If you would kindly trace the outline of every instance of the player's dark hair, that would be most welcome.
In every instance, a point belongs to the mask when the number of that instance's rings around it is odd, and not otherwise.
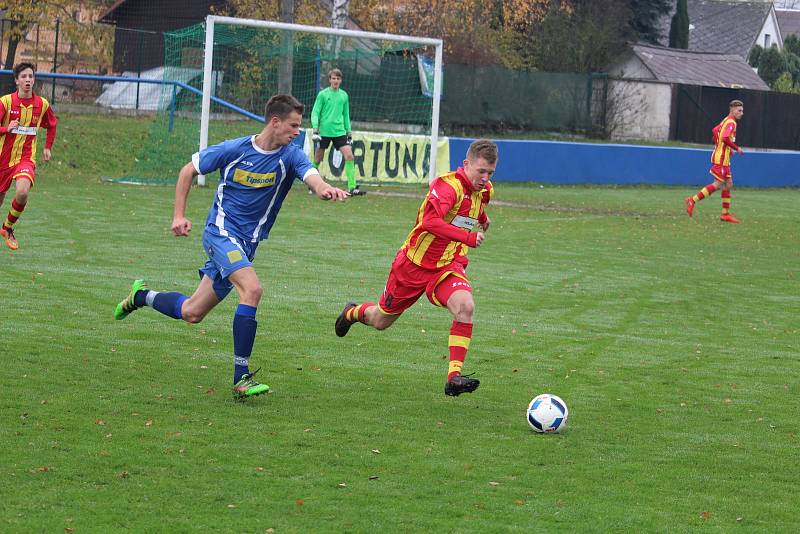
[[[732,100],[729,104],[729,108],[739,107],[743,107],[743,102],[740,100]]]
[[[269,122],[272,117],[276,117],[284,121],[292,112],[296,112],[302,115],[304,110],[304,105],[291,95],[287,94],[276,94],[270,98],[266,105],[265,118],[265,122]]]
[[[13,73],[14,79],[17,79],[22,71],[26,69],[31,69],[35,73],[36,70],[34,65],[29,62],[21,62],[16,64],[13,69]]]
[[[330,79],[334,75],[340,78],[343,78],[342,71],[337,68],[333,68],[335,69],[330,70],[328,74],[328,78]]]
[[[473,161],[479,158],[483,158],[489,163],[494,163],[497,161],[498,153],[497,145],[488,139],[477,139],[469,147],[466,156],[468,160]]]

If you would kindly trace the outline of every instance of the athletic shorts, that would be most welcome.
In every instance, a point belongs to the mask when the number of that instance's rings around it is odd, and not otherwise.
[[[0,170],[0,193],[4,193],[8,191],[11,185],[12,180],[20,178],[24,178],[29,179],[32,185],[35,183],[35,164],[30,161],[22,161],[15,166],[6,169]]]
[[[233,284],[229,280],[230,275],[240,269],[251,266],[254,258],[258,243],[253,243],[230,235],[224,236],[220,235],[217,228],[213,226],[207,226],[203,234],[202,240],[203,246],[209,258],[202,268],[198,270],[201,279],[205,274],[213,281],[213,288],[220,301],[224,299],[233,288]]]
[[[721,181],[725,181],[732,178],[732,174],[729,166],[719,165],[713,165],[709,172],[714,176],[715,180]]]
[[[385,289],[381,296],[379,303],[379,309],[386,315],[397,315],[401,314],[415,303],[424,292],[432,304],[442,307],[446,307],[446,299],[455,290],[466,290],[472,292],[463,264],[455,262],[438,270],[426,269],[415,264],[408,259],[405,253],[401,250],[397,255],[391,267]],[[438,290],[441,283],[451,275],[453,287],[441,288],[443,292]],[[437,296],[444,293],[446,297],[442,303]]]
[[[346,135],[335,137],[321,137],[319,144],[319,149],[327,149],[332,142],[335,149],[340,150],[344,146],[348,145]]]

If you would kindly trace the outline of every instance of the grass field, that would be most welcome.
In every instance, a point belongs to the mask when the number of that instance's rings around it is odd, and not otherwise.
[[[357,324],[344,340],[333,336],[333,322],[346,300],[375,300],[383,286],[391,259],[408,232],[422,196],[422,188],[385,188],[337,206],[313,199],[297,183],[254,264],[265,287],[252,365],[272,388],[270,394],[241,404],[231,401],[233,295],[199,325],[189,326],[144,309],[117,323],[111,313],[136,277],[144,277],[154,289],[191,292],[204,257],[199,234],[214,192],[194,189],[188,209],[196,230],[187,240],[170,237],[173,189],[99,183],[98,176],[122,172],[148,130],[145,120],[62,117],[53,162],[40,167],[39,180],[17,229],[20,251],[0,250],[0,350],[4,369],[0,377],[0,532],[210,531],[215,532],[797,532],[800,329],[800,190],[733,190],[733,211],[744,224],[720,224],[718,195],[700,204],[690,221],[681,200],[692,191],[672,188],[559,187],[498,184],[486,244],[469,255],[477,308],[474,336],[465,368],[483,381],[477,392],[452,399],[443,395],[450,315],[422,300],[391,329],[377,333]],[[562,435],[534,435],[523,418],[527,402],[541,391],[559,394],[570,406],[569,426]]]

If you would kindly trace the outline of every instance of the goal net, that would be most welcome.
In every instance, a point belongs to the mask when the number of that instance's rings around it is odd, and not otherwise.
[[[341,88],[348,93],[358,183],[385,182],[424,182],[447,169],[446,143],[438,137],[438,118],[441,81],[441,40],[428,39],[224,17],[209,16],[205,23],[165,34],[164,80],[180,80],[181,84],[162,84],[158,110],[146,143],[136,158],[132,171],[121,180],[139,183],[174,183],[181,166],[199,149],[226,139],[256,133],[261,129],[266,102],[276,92],[290,93],[305,105],[303,134],[309,133],[311,112],[317,93],[327,86],[327,73],[335,67],[343,72]],[[332,181],[343,179],[343,164],[340,153],[330,149],[319,170]],[[307,134],[296,139],[310,156],[313,149]]]

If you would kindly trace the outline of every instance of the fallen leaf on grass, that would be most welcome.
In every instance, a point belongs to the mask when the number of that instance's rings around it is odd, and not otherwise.
[[[701,519],[706,520],[710,518],[712,514],[711,512],[707,511],[703,511],[700,515]]]
[[[347,487],[346,483],[340,483],[339,482],[338,487],[343,488]]]
[[[368,477],[368,480],[378,480],[380,476],[374,475]]]
[[[146,421],[145,426],[147,427],[151,427],[153,424],[153,420],[150,419]]]
[[[491,481],[490,480],[489,485],[495,487],[499,485],[499,483],[495,481]]]
[[[381,451],[378,449],[372,449],[372,451],[371,452],[375,454],[381,454]]]
[[[297,499],[296,501],[296,505],[299,506],[303,506],[304,504],[304,500],[302,499]]]
[[[50,470],[50,467],[46,466],[43,466],[30,470],[30,473],[35,474],[42,472],[46,472]]]

